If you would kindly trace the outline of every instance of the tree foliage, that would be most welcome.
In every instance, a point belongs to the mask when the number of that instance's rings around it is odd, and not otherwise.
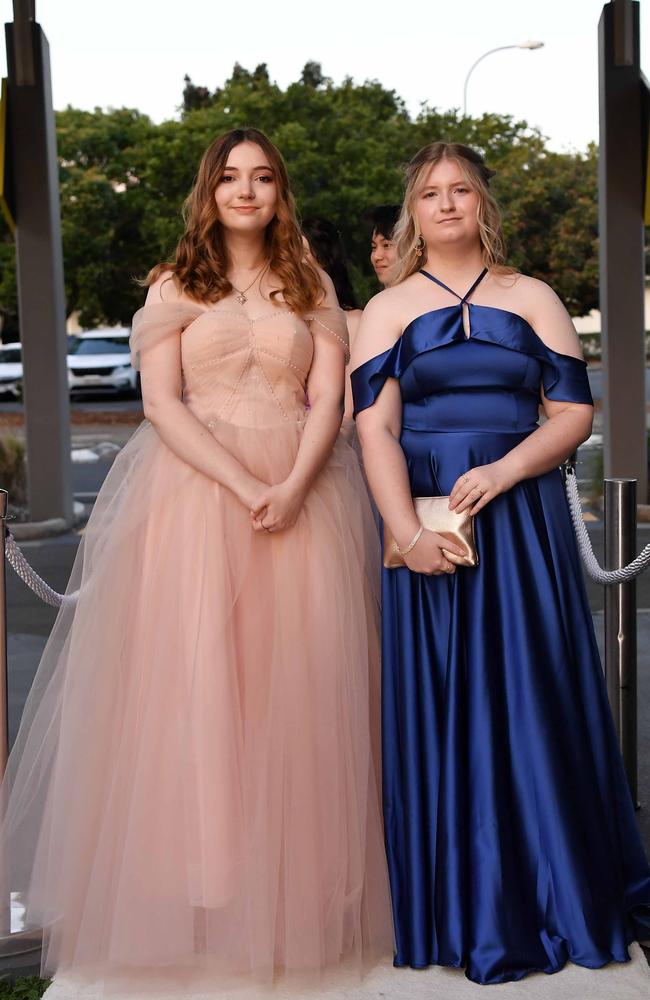
[[[373,205],[401,200],[402,166],[421,146],[435,139],[465,142],[482,150],[498,173],[493,185],[502,205],[512,264],[551,283],[575,315],[597,306],[596,150],[592,146],[585,155],[551,153],[538,131],[507,116],[485,115],[476,120],[424,104],[416,116],[410,116],[400,96],[375,81],[355,83],[350,77],[337,86],[323,74],[320,64],[307,62],[298,81],[282,89],[270,77],[266,63],[250,71],[236,63],[229,80],[213,92],[185,77],[179,118],[157,125],[135,109],[82,111],[69,107],[57,114],[67,311],[78,311],[84,327],[105,323],[127,324],[142,300],[142,290],[134,280],[171,253],[182,228],[181,207],[193,180],[201,154],[215,136],[234,126],[253,125],[265,131],[285,154],[301,214],[325,216],[337,224],[347,245],[357,292],[362,299],[376,290],[368,260],[369,235],[363,224],[364,213]],[[13,248],[8,233],[0,233],[0,306],[10,331],[17,321]]]

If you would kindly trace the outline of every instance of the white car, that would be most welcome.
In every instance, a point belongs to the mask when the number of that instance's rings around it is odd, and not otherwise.
[[[130,363],[129,340],[130,331],[123,328],[106,328],[80,334],[72,338],[68,348],[67,364],[68,370],[68,384],[70,393],[107,390],[115,392],[127,391],[136,395],[139,391],[139,375]]]
[[[22,381],[23,371],[20,341],[0,345],[0,395],[8,394],[17,399],[22,398]]]

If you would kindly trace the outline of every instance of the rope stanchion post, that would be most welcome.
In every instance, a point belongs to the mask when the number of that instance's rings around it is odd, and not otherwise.
[[[35,972],[40,966],[40,955],[42,944],[42,928],[27,926],[24,917],[24,912],[19,893],[13,892],[6,857],[0,852],[0,973]],[[6,523],[8,504],[8,492],[0,488],[0,553],[2,557],[0,573],[0,773],[3,777],[6,770],[9,752],[8,686],[6,571],[7,538]]]
[[[637,663],[636,577],[650,566],[650,542],[636,556],[636,480],[624,478],[606,479],[604,486],[605,570],[598,565],[584,521],[573,459],[568,459],[564,473],[567,498],[579,549],[586,571],[593,580],[605,586],[605,672],[610,703],[633,801],[637,804]]]
[[[637,803],[637,659],[636,579],[632,579],[605,586],[605,672],[610,703],[618,735],[626,773],[634,803]],[[636,480],[625,478],[605,478],[604,495],[605,568],[609,570],[618,570],[633,561],[636,555]]]
[[[4,776],[9,752],[8,688],[7,633],[6,578],[5,544],[6,534],[6,520],[8,509],[8,494],[6,490],[0,489],[0,534],[1,538],[0,549],[1,560],[0,573],[0,777]]]
[[[8,492],[0,489],[0,551],[2,564],[0,568],[0,778],[5,774],[9,749],[8,718],[8,671],[7,648],[7,620],[5,543],[6,521],[8,509]],[[0,934],[4,935],[10,933],[11,925],[11,915],[10,894],[7,880],[5,857],[0,857],[1,870],[0,885],[2,889],[0,900]]]

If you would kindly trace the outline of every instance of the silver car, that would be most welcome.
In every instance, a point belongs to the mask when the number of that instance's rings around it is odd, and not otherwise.
[[[129,340],[129,330],[122,328],[106,328],[80,334],[71,339],[68,349],[67,363],[68,371],[68,385],[71,394],[92,391],[129,392],[136,395],[139,391],[139,375],[130,363]]]

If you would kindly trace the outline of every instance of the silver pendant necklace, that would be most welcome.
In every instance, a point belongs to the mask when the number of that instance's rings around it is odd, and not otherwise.
[[[262,276],[265,271],[269,266],[269,262],[266,262],[250,284],[245,289],[240,290],[231,282],[233,290],[236,294],[236,301],[243,306],[248,300],[246,294],[256,283]]]

